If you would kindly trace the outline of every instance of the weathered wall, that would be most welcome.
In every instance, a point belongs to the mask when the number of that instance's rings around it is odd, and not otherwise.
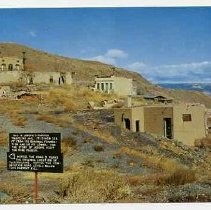
[[[32,77],[33,84],[37,84],[41,83],[50,84],[50,79],[52,76],[53,80],[53,84],[58,84],[59,86],[59,78],[61,86],[63,83],[62,81],[60,72],[34,72],[16,71],[0,71],[0,84],[6,84],[11,83],[22,82],[27,84],[31,84],[30,83]],[[65,73],[65,77],[64,75],[65,80],[65,84],[72,84],[72,80],[71,73]]]
[[[174,129],[174,138],[179,140],[188,145],[194,145],[195,138],[196,139],[198,139],[206,136],[206,128],[205,115],[206,111],[204,105],[191,105],[182,104],[178,105],[175,105],[173,109],[173,115],[174,121],[173,119]],[[191,114],[191,121],[183,121],[183,114]]]
[[[33,84],[37,84],[41,83],[50,84],[50,83],[59,85],[60,84],[62,85],[63,83],[62,76],[60,72],[33,72],[32,76],[33,80]],[[70,73],[66,73],[66,75],[63,75],[65,85],[66,84],[71,84],[72,82],[72,78]]]
[[[122,77],[116,77],[112,76],[112,77],[99,78],[95,78],[95,82],[96,82],[95,86],[95,90],[99,90],[97,89],[97,85],[99,82],[100,87],[99,91],[104,92],[111,93],[113,92],[119,95],[125,96],[129,95],[133,95],[135,94],[134,89],[133,83],[132,79],[130,79]],[[101,87],[102,82],[104,85],[104,90],[102,90],[102,85]],[[110,88],[110,84],[112,84],[112,88]]]
[[[206,111],[205,106],[201,105],[193,105],[179,104],[172,106],[144,106],[140,107],[126,108],[114,109],[115,123],[122,128],[125,128],[125,124],[124,119],[126,118],[130,119],[131,130],[135,132],[136,130],[136,120],[139,120],[140,126],[140,132],[147,132],[162,136],[164,136],[164,118],[172,118],[172,137],[188,145],[194,145],[195,139],[199,139],[205,137],[207,133],[206,128]],[[191,121],[183,121],[183,114],[191,114]]]
[[[115,124],[116,124],[122,128],[125,128],[124,119],[125,118],[131,119],[130,120],[131,122],[132,118],[132,110],[128,108],[116,108],[118,109],[114,109],[114,116]]]
[[[0,71],[0,82],[1,84],[12,83],[19,82],[21,77],[22,77],[22,72],[20,71]]]
[[[9,70],[13,71],[18,70],[22,70],[23,68],[23,60],[21,58],[15,57],[1,57],[0,60],[0,71],[5,71]]]
[[[153,133],[162,136],[164,136],[164,118],[173,118],[173,108],[171,107],[164,106],[158,107],[154,106],[144,107],[144,128],[146,132]]]
[[[114,82],[114,92],[120,95],[133,95],[133,84],[132,79],[123,78],[119,77],[115,77]]]
[[[139,130],[140,132],[144,132],[145,130],[144,119],[145,121],[144,114],[144,107],[134,107],[132,110],[132,120],[131,118],[132,126],[132,131],[136,132],[136,121],[139,121]]]
[[[131,130],[131,131],[136,132],[136,120],[139,120],[140,128],[140,132],[144,132],[144,112],[143,114],[144,108],[142,107],[135,107],[133,108],[124,108],[114,109],[114,115],[115,123],[122,128],[125,128],[125,123],[124,119],[127,118],[130,120]]]

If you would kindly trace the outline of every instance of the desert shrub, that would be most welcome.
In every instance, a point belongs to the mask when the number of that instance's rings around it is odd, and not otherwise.
[[[104,147],[101,145],[95,145],[94,148],[95,151],[98,152],[104,151]]]
[[[211,137],[209,136],[207,136],[207,137],[199,139],[196,139],[194,143],[195,146],[201,148],[205,148],[206,147],[211,148]]]
[[[196,181],[196,175],[194,171],[190,169],[179,169],[177,170],[168,176],[164,177],[160,180],[157,180],[158,185],[159,184],[170,185],[182,185]]]
[[[93,168],[94,166],[93,161],[88,159],[86,160],[82,163],[80,163],[84,166]]]
[[[80,203],[113,202],[118,202],[116,201],[127,199],[131,194],[130,188],[127,184],[126,180],[122,177],[116,174],[109,171],[96,171],[93,169],[82,169],[76,172],[68,174],[65,178],[62,178],[60,183],[61,189],[61,196],[66,199],[70,202]]]
[[[61,142],[61,149],[64,154],[65,154],[71,150],[75,149],[77,144],[76,140],[75,140],[71,138],[63,138]]]

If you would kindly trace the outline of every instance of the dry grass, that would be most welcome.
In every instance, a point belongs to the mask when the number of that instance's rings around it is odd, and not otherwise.
[[[150,156],[147,154],[145,154],[141,151],[136,150],[131,148],[126,147],[122,147],[118,152],[121,154],[125,154],[137,157],[141,159],[147,166],[152,167],[159,169],[161,169],[167,172],[173,172],[179,169],[187,168],[185,166],[172,159],[168,159],[170,158],[155,155],[155,156],[151,154]]]
[[[51,123],[60,127],[68,127],[69,120],[67,116],[61,116],[59,117],[54,115],[46,114],[40,114],[37,118],[37,120],[44,121],[48,123]]]
[[[19,126],[24,127],[27,123],[27,119],[20,114],[19,111],[15,110],[14,110],[12,111],[11,111],[6,114],[10,119],[12,123],[16,126]]]
[[[28,187],[23,185],[24,184],[18,183],[17,179],[16,182],[12,181],[2,182],[0,184],[0,188],[2,192],[4,192],[13,197],[13,200],[21,200],[26,197],[31,197],[31,192],[30,192]]]
[[[133,175],[129,176],[127,175],[126,177],[127,181],[130,186],[149,185],[154,185],[156,186],[159,182],[159,180],[162,180],[168,177],[169,175],[169,173],[164,173],[158,172],[160,173],[153,173],[141,175]]]
[[[159,180],[159,184],[172,185],[182,185],[196,181],[196,175],[194,171],[189,169],[179,169],[177,170],[164,179],[163,180]]]
[[[168,185],[176,185],[174,186],[183,185],[189,183],[195,182],[197,180],[195,171],[187,169],[177,169],[176,171],[169,173],[157,173],[141,175],[131,176],[126,176],[127,181],[130,186],[150,185],[157,185],[161,186]]]
[[[6,161],[0,160],[0,170],[6,169],[7,168]]]
[[[8,142],[8,136],[5,131],[1,128],[0,129],[0,146],[7,146]]]
[[[70,85],[72,86],[55,87],[51,90],[50,90],[48,95],[46,96],[45,103],[50,105],[54,107],[57,106],[63,106],[65,110],[65,111],[70,112],[83,109],[87,109],[88,103],[90,101],[92,101],[96,103],[99,103],[104,100],[114,99],[118,97],[116,95],[100,93],[99,92],[95,92],[87,88],[75,85]]]
[[[25,102],[15,101],[15,100],[11,102],[10,100],[3,100],[5,101],[1,101],[0,106],[0,112],[1,114],[5,114],[11,121],[15,126],[20,126],[24,127],[27,123],[27,119],[23,116],[21,115],[23,103]]]
[[[60,181],[61,190],[60,191],[61,198],[65,198],[68,202],[81,203],[87,203],[94,202],[92,203],[107,202],[116,202],[121,201],[127,199],[131,196],[131,192],[125,178],[117,174],[110,171],[97,171],[93,169],[82,168],[75,170],[71,170],[71,172],[64,174]]]
[[[85,126],[81,124],[75,124],[75,126],[79,129],[83,131],[85,131],[92,134],[93,135],[100,138],[100,139],[109,144],[118,144],[117,140],[115,139],[109,131],[103,130],[95,130],[86,126]]]

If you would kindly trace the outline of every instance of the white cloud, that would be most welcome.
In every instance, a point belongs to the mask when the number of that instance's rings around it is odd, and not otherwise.
[[[111,49],[107,51],[105,55],[106,57],[115,58],[127,58],[128,54],[121,50],[117,49]]]
[[[180,64],[165,65],[155,66],[150,66],[145,64],[141,62],[137,62],[127,65],[128,69],[137,71],[148,79],[153,82],[203,82],[207,81],[207,78],[211,78],[211,61],[203,61],[201,62],[196,62]]]
[[[142,69],[146,67],[146,64],[142,62],[136,62],[129,64],[127,67],[128,69],[140,71]]]
[[[123,59],[127,58],[128,54],[123,51],[124,50],[116,49],[109,49],[107,52],[102,55],[98,55],[90,58],[85,58],[85,60],[91,60],[98,61],[103,63],[115,65],[116,64],[116,60],[119,59]]]
[[[34,37],[38,37],[37,36],[36,32],[32,31],[29,31],[30,36]]]
[[[96,56],[88,59],[88,60],[92,60],[97,61],[108,64],[112,64],[112,65],[116,64],[116,62],[114,58],[108,57],[104,55],[98,55],[100,56]]]

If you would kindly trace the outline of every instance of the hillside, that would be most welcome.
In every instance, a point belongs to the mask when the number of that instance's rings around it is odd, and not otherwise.
[[[114,121],[114,113],[112,109],[98,110],[89,109],[88,102],[92,101],[98,105],[105,100],[109,101],[117,99],[118,95],[96,92],[79,85],[71,85],[57,86],[41,85],[37,86],[37,93],[42,94],[41,98],[36,95],[23,96],[18,100],[2,99],[0,105],[0,180],[4,180],[0,184],[0,204],[14,204],[33,203],[33,192],[34,174],[30,172],[7,171],[7,157],[9,137],[9,133],[52,133],[56,132],[61,133],[61,149],[64,156],[64,173],[39,173],[39,195],[38,203],[73,203],[134,202],[138,203],[145,202],[211,202],[211,174],[210,149],[203,146],[197,147],[186,146],[180,141],[167,139],[163,137],[142,132],[132,132],[118,127]],[[175,91],[166,90],[170,95]]]
[[[30,71],[56,71],[60,70],[65,71],[75,72],[74,79],[76,82],[83,81],[86,83],[93,82],[95,75],[104,76],[108,76],[113,73],[117,76],[121,76],[134,79],[137,85],[143,92],[154,89],[154,86],[140,75],[140,74],[133,72],[128,71],[124,69],[119,68],[109,65],[94,61],[88,61],[70,58],[55,55],[28,47],[26,46],[13,43],[0,43],[0,48],[1,56],[13,56],[22,57],[22,52],[26,52],[26,65],[30,66]],[[156,88],[158,91],[162,88]]]
[[[13,56],[22,57],[22,52],[26,52],[26,64],[31,71],[58,71],[58,70],[74,72],[73,78],[75,83],[84,84],[92,84],[94,80],[95,75],[102,76],[108,76],[113,73],[117,76],[121,76],[134,79],[137,89],[140,94],[147,94],[162,95],[171,97],[175,99],[175,101],[195,102],[199,103],[203,103],[209,108],[211,108],[211,98],[201,93],[191,91],[187,91],[171,90],[165,89],[151,83],[141,76],[140,74],[106,64],[100,62],[92,61],[88,61],[65,57],[52,54],[26,46],[14,43],[0,43],[0,56]]]

